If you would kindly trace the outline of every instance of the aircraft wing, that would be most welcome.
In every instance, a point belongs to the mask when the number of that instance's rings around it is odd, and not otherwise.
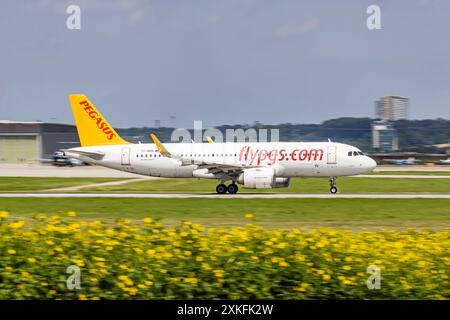
[[[198,169],[208,169],[208,172],[214,174],[224,173],[228,175],[239,174],[245,169],[258,167],[259,166],[238,165],[234,165],[215,163],[210,163],[204,162],[200,164],[198,164]]]

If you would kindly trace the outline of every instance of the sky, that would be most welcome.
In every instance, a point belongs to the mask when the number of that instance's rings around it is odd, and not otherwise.
[[[194,120],[202,120],[205,127],[227,124],[261,123],[317,123],[336,117],[374,117],[374,101],[381,96],[396,95],[410,97],[411,119],[450,118],[450,0],[356,0],[350,1],[320,0],[145,0],[3,0],[0,12],[0,119],[6,120],[74,123],[67,97],[69,93],[84,93],[101,111],[107,120],[115,127],[152,126],[157,118],[163,126],[192,127]],[[381,10],[381,30],[369,30],[366,25],[368,5],[377,4]],[[81,30],[69,30],[65,24],[69,15],[66,10],[73,3],[81,8]]]

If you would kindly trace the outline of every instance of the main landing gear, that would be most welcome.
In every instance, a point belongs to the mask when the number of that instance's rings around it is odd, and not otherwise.
[[[216,187],[216,192],[219,194],[224,194],[227,192],[231,194],[236,194],[238,191],[238,187],[234,182],[227,186],[225,184],[221,183]]]
[[[330,192],[333,194],[337,193],[338,189],[335,185],[335,177],[330,177]]]

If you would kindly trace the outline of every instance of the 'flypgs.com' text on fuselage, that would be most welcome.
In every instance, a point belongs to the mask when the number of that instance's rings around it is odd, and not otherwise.
[[[249,165],[260,165],[265,164],[270,166],[275,164],[276,162],[291,161],[318,161],[316,160],[322,161],[324,154],[324,149],[301,149],[297,148],[289,152],[285,149],[274,149],[270,150],[258,148],[253,150],[251,146],[243,146],[239,153],[239,161],[245,163]]]
[[[334,142],[271,142],[235,143],[162,143],[152,134],[153,144],[133,144],[123,140],[89,100],[83,95],[69,95],[70,101],[82,147],[63,150],[66,155],[89,163],[143,175],[176,178],[204,178],[221,180],[216,189],[217,193],[237,193],[237,183],[249,188],[268,188],[289,187],[291,177],[329,177],[331,184],[330,192],[335,193],[337,189],[334,183],[336,177],[368,173],[376,167],[376,162],[351,145]],[[231,181],[229,187],[225,186],[224,181]]]

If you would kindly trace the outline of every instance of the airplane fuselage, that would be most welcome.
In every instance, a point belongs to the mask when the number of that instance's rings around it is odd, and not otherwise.
[[[190,178],[195,177],[216,179],[221,177],[198,169],[198,163],[212,163],[226,165],[239,165],[251,168],[258,167],[273,168],[276,177],[329,177],[348,176],[366,173],[372,171],[376,165],[375,161],[364,155],[355,147],[345,144],[329,142],[271,142],[266,143],[168,143],[163,145],[173,154],[183,160],[164,157],[158,150],[155,144],[133,144],[94,146],[74,148],[66,151],[67,155],[89,163],[147,176],[178,178]],[[71,153],[70,150],[105,154],[102,159],[97,160],[75,153]]]

